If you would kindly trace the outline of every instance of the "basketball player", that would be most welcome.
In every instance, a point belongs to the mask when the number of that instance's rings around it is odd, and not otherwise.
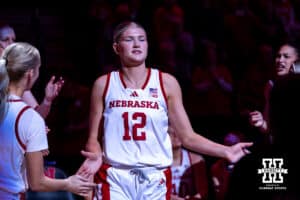
[[[183,106],[180,87],[176,79],[171,75],[152,68],[147,68],[145,62],[147,56],[148,44],[145,30],[135,22],[124,22],[116,27],[113,36],[113,49],[120,59],[121,63],[121,69],[99,77],[94,84],[91,99],[89,137],[86,146],[86,151],[82,152],[87,158],[77,173],[87,176],[92,175],[101,167],[96,176],[96,180],[99,184],[94,196],[97,199],[116,199],[120,200],[147,199],[151,200],[170,199],[171,193],[171,180],[172,148],[168,131],[168,126],[170,122],[185,148],[201,153],[225,158],[230,162],[236,162],[248,153],[247,148],[253,143],[239,143],[231,147],[226,146],[213,142],[194,132]],[[99,131],[101,129],[101,146],[98,141]]]
[[[0,60],[0,139],[1,143],[0,148],[0,200],[15,200],[24,199],[24,193],[29,187],[35,191],[47,191],[66,190],[82,196],[86,196],[95,184],[88,182],[86,178],[76,175],[71,176],[65,179],[52,179],[45,176],[44,174],[43,151],[47,150],[48,146],[45,123],[44,119],[33,109],[22,101],[21,97],[25,91],[30,89],[38,78],[40,65],[41,64],[39,51],[34,47],[26,43],[13,43],[4,49],[3,54]]]
[[[173,156],[173,162],[171,167],[172,177],[172,191],[171,200],[184,200],[182,199],[204,200],[208,198],[208,181],[206,171],[206,164],[204,158],[200,154],[196,154],[187,150],[182,148],[182,144],[176,135],[174,129],[170,126],[168,131],[171,139]]]

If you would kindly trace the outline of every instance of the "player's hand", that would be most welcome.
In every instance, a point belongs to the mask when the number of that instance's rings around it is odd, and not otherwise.
[[[228,148],[226,152],[227,154],[227,158],[230,163],[235,163],[239,161],[240,159],[246,155],[251,153],[247,148],[252,146],[254,144],[251,142],[241,142],[229,147]]]
[[[79,169],[78,168],[77,174],[78,174],[86,178],[90,178],[89,179],[95,175],[99,169],[102,163],[102,156],[98,153],[88,152],[83,150],[82,149],[81,154],[86,157],[85,161],[83,163]]]
[[[252,111],[254,112],[250,112],[249,115],[249,121],[252,126],[257,127],[262,127],[264,125],[265,121],[263,116],[261,112],[257,111]]]
[[[64,85],[64,81],[62,77],[60,77],[56,82],[55,79],[56,77],[54,76],[53,75],[47,84],[47,85],[45,89],[45,96],[44,101],[46,101],[50,103],[58,96],[60,92],[63,85]]]
[[[96,187],[96,184],[91,182],[86,178],[83,177],[79,175],[74,175],[67,178],[67,190],[75,194],[82,196],[88,196],[91,191]]]

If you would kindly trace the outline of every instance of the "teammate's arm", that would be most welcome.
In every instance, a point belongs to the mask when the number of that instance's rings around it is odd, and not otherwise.
[[[55,179],[49,178],[44,175],[43,160],[43,156],[41,150],[36,152],[27,152],[25,155],[26,161],[26,165],[28,176],[27,175],[30,188],[34,191],[58,191],[62,190],[69,191],[78,195],[82,196],[86,196],[94,188],[95,184],[87,182],[88,180],[78,175],[74,175],[69,177],[65,179]]]
[[[33,108],[45,119],[48,115],[50,111],[52,102],[58,95],[64,83],[64,81],[62,78],[62,77],[57,81],[55,81],[55,76],[52,76],[47,85],[45,89],[45,96],[42,102],[39,104],[34,96],[30,90],[24,92],[23,96],[22,94],[22,99],[30,106]]]
[[[90,107],[89,126],[89,135],[88,140],[86,144],[86,150],[81,152],[86,158],[86,159],[79,169],[77,173],[86,177],[93,176],[98,170],[102,163],[102,151],[101,146],[98,140],[99,136],[100,138],[99,132],[100,124],[102,117],[104,107],[103,103],[103,97],[106,83],[107,75],[105,75],[97,79],[94,84],[91,95]]]

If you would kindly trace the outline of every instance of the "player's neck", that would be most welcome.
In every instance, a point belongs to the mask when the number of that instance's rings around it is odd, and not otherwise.
[[[123,68],[122,70],[123,78],[127,86],[127,87],[132,88],[141,88],[142,86],[146,81],[148,73],[148,69],[144,67],[140,67],[138,68]]]
[[[16,86],[11,84],[10,86],[9,84],[9,94],[15,95],[21,97],[23,96],[24,90],[23,88]]]

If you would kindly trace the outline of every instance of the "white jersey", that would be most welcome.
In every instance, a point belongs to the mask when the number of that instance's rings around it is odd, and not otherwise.
[[[191,167],[191,159],[188,151],[184,149],[182,149],[182,153],[181,164],[178,166],[173,166],[171,167],[172,175],[172,194],[178,195],[184,197],[184,196],[192,194],[191,191],[193,187],[194,189],[193,179],[193,175]]]
[[[168,118],[166,98],[162,83],[161,72],[155,69],[148,69],[148,74],[147,79],[142,88],[138,89],[127,88],[123,79],[121,71],[116,71],[109,73],[104,94],[103,133],[103,143],[104,161],[108,164],[118,167],[148,167],[148,166],[160,168],[164,168],[170,166],[172,162],[172,150],[170,138],[167,132],[168,128]]]
[[[10,94],[8,102],[8,110],[6,116],[0,124],[0,139],[1,143],[0,148],[0,199],[18,199],[19,193],[25,192],[27,188],[27,184],[24,154],[27,152],[33,152],[48,149],[45,123],[43,118],[33,109],[26,104],[18,97]]]

